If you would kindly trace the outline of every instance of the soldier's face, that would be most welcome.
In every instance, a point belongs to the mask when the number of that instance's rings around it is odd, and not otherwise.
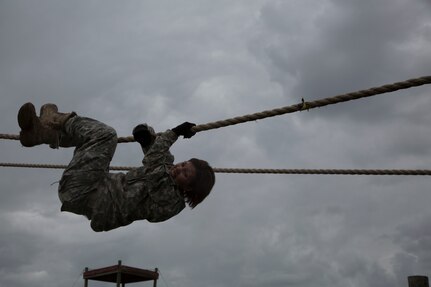
[[[189,161],[185,161],[177,164],[173,166],[170,170],[170,174],[177,184],[181,189],[186,190],[190,185],[195,178],[196,174],[196,170],[193,164]]]

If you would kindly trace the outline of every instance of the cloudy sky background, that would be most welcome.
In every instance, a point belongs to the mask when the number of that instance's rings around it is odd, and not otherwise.
[[[200,124],[299,103],[302,97],[309,101],[431,74],[431,2],[427,0],[325,0],[257,1],[7,1],[0,1],[0,133],[18,134],[17,111],[23,103],[30,101],[38,107],[47,102],[55,102],[63,112],[71,111],[101,120],[115,128],[119,136],[129,136],[136,123],[148,122],[159,132],[186,121]],[[163,275],[158,286],[237,286],[354,287],[407,286],[407,275],[430,275],[431,265],[431,179],[427,177],[387,176],[247,175],[217,174],[217,183],[210,197],[194,210],[186,209],[178,216],[164,223],[154,224],[142,221],[105,233],[94,233],[84,217],[61,212],[56,190],[62,170],[0,168],[0,286],[19,287],[82,286],[80,275],[84,267],[97,268],[116,264],[119,259],[126,265],[150,269],[158,267]],[[429,169],[431,157],[430,121],[431,87],[423,86],[398,92],[199,133],[189,141],[181,139],[171,148],[178,162],[193,157],[205,158],[215,167],[274,168],[374,168]],[[25,149],[17,141],[0,140],[0,162],[16,162],[66,164],[72,157],[72,149],[52,150],[46,146]],[[139,166],[143,155],[136,143],[118,145],[112,165]],[[89,286],[106,286],[92,282]]]

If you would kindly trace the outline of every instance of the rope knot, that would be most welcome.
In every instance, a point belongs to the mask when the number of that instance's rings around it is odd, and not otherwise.
[[[297,106],[299,106],[299,111],[301,111],[305,110],[309,111],[309,107],[307,102],[306,102],[303,97],[301,100],[301,103]]]

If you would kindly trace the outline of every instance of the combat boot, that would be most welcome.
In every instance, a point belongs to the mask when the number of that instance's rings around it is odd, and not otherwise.
[[[40,120],[42,124],[51,127],[51,128],[59,131],[63,128],[65,123],[72,117],[76,116],[76,112],[68,113],[59,113],[58,110],[57,106],[54,104],[49,103],[42,106],[40,112]]]
[[[30,147],[42,144],[48,144],[52,148],[58,148],[59,144],[59,131],[55,130],[48,126],[42,123],[38,116],[37,117],[34,105],[31,103],[25,103],[20,109],[18,113],[18,123],[21,129],[20,134],[20,141],[22,145],[26,147]]]

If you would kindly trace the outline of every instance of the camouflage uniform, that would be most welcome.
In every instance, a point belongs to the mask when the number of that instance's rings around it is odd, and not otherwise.
[[[109,165],[115,151],[117,143],[117,136],[114,129],[102,123],[92,119],[76,116],[66,122],[60,141],[60,146],[75,146],[74,157],[64,172],[59,184],[59,197],[62,203],[61,210],[86,216],[91,222],[91,228],[95,231],[106,231],[130,224],[134,221],[145,219],[151,222],[158,222],[166,220],[176,215],[185,208],[185,199],[168,173],[173,164],[174,158],[169,151],[170,146],[177,140],[178,136],[169,129],[157,137],[152,146],[143,148],[145,154],[142,167],[133,169],[127,173],[109,173]]]

